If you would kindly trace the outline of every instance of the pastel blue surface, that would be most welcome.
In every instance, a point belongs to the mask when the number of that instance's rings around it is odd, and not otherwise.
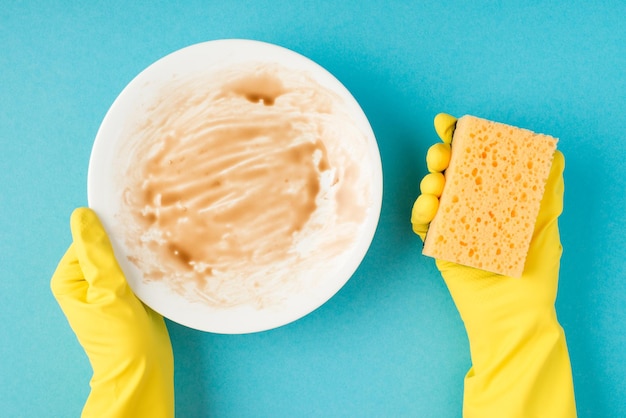
[[[70,241],[68,218],[73,208],[86,204],[87,163],[97,128],[116,96],[139,71],[168,53],[193,43],[222,38],[251,38],[286,46],[318,62],[342,81],[362,105],[378,138],[383,163],[385,192],[379,228],[365,261],[344,288],[324,306],[297,322],[275,330],[251,335],[229,336],[202,333],[168,322],[176,359],[176,406],[179,417],[459,417],[461,409],[463,377],[470,363],[464,327],[432,260],[420,256],[420,240],[412,234],[408,220],[421,176],[425,174],[424,151],[437,140],[431,125],[434,114],[443,111],[457,115],[468,113],[558,136],[567,160],[565,210],[560,222],[564,248],[557,311],[568,338],[580,417],[626,417],[626,183],[626,99],[626,7],[622,1],[588,2],[477,2],[310,1],[150,2],[5,2],[0,13],[0,200],[0,317],[2,321],[0,352],[0,410],[5,417],[77,417],[89,390],[90,365],[49,290],[49,278]]]

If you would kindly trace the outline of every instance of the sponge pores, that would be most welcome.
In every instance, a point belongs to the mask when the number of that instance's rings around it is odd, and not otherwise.
[[[452,141],[450,164],[445,171],[445,183],[437,213],[431,223],[424,243],[423,254],[429,256],[512,277],[520,277],[523,273],[526,258],[557,143],[556,138],[500,123],[471,116],[464,116],[458,119]]]

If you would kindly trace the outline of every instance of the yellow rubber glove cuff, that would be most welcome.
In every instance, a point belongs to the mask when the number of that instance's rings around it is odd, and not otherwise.
[[[521,278],[511,278],[440,260],[436,263],[459,311],[467,332],[471,351],[472,366],[466,376],[463,408],[465,417],[533,417],[568,418],[576,416],[572,375],[564,332],[558,322],[554,305],[557,292],[561,251],[557,220],[562,211],[564,187],[563,180],[564,156],[556,151],[528,254],[524,273]],[[415,202],[412,217],[413,229],[423,240],[433,217],[421,216],[439,204],[421,194]],[[441,114],[435,118],[435,130],[445,144],[451,142],[456,120],[451,115]],[[427,159],[439,158],[439,161],[427,161],[428,166],[445,166],[441,160],[450,157],[428,152]]]
[[[61,260],[51,280],[52,291],[90,361],[93,371],[90,394],[83,409],[83,417],[130,417],[170,418],[174,415],[173,355],[168,332],[162,317],[141,303],[131,291],[113,253],[108,237],[95,213],[89,209],[79,207],[71,216],[71,229],[73,242]]]

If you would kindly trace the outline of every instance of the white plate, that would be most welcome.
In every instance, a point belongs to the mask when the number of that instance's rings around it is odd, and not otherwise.
[[[378,224],[382,198],[382,174],[380,157],[373,132],[359,105],[341,83],[322,67],[295,52],[271,44],[247,40],[219,40],[189,46],[156,61],[131,81],[111,106],[97,134],[90,159],[88,178],[88,203],[100,217],[111,239],[117,258],[133,291],[144,303],[171,320],[199,330],[230,334],[256,332],[275,328],[301,318],[326,302],[347,282],[365,256]]]

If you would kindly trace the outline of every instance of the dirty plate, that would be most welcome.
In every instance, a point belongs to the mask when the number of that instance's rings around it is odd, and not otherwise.
[[[110,236],[118,260],[134,293],[146,304],[172,321],[201,330],[219,333],[247,333],[272,329],[299,319],[325,303],[348,281],[364,258],[375,232],[382,202],[382,171],[376,140],[364,113],[346,88],[325,69],[297,53],[275,45],[250,40],[220,40],[193,45],[170,54],[151,65],[130,82],[109,109],[96,136],[89,165],[88,182],[89,205],[97,212]]]

